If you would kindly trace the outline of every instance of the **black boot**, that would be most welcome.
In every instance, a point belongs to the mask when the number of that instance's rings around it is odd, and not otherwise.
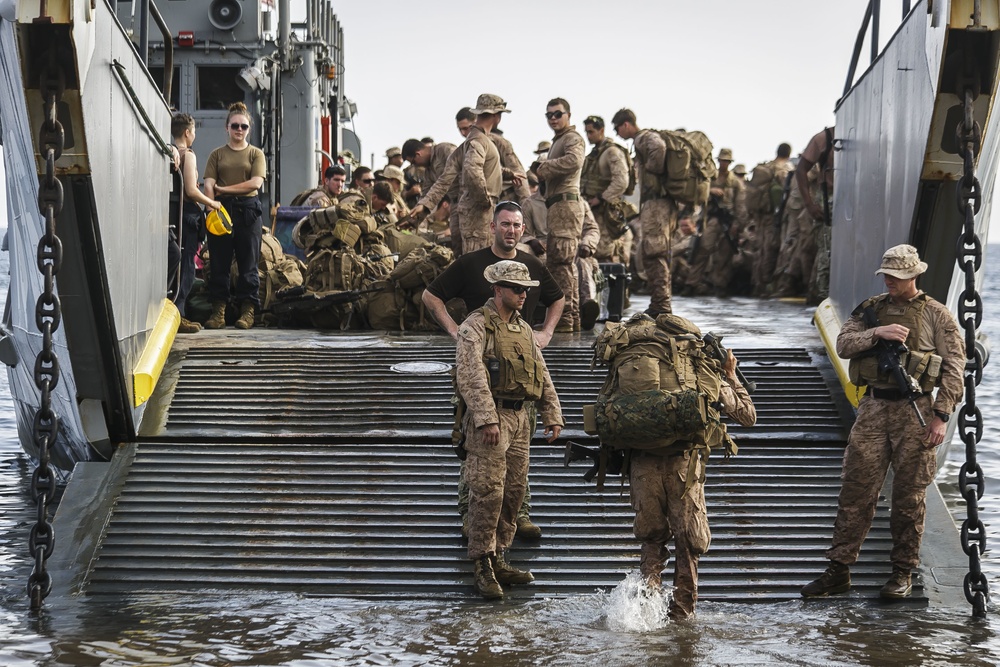
[[[820,577],[801,588],[801,595],[806,598],[821,597],[845,592],[851,588],[851,580],[849,567],[844,564],[831,560],[827,569]]]
[[[475,561],[475,586],[477,591],[486,599],[495,599],[502,598],[504,593],[498,581],[494,572],[491,555],[484,555]]]

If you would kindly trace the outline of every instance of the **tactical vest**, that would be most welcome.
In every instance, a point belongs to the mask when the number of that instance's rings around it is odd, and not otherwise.
[[[582,170],[580,184],[580,190],[583,195],[589,198],[594,197],[599,197],[610,184],[611,180],[610,176],[605,176],[600,173],[599,162],[604,153],[611,148],[614,147],[622,151],[625,156],[629,174],[625,195],[630,195],[634,191],[635,183],[634,170],[632,166],[631,156],[625,148],[606,138],[592,150],[585,159]]]
[[[905,343],[908,351],[900,357],[901,364],[920,386],[922,391],[929,392],[941,382],[941,356],[934,350],[919,350],[919,344],[924,312],[928,296],[922,292],[907,304],[900,306],[892,303],[888,294],[883,294],[865,301],[856,308],[852,315],[860,316],[869,305],[873,308],[880,325],[899,324],[910,329]],[[897,384],[888,372],[880,372],[877,355],[863,355],[849,360],[849,380],[858,387],[869,385],[878,388],[897,388]]]
[[[610,363],[609,373],[594,408],[597,431],[603,443],[621,449],[662,450],[663,455],[678,450],[725,447],[727,454],[735,453],[736,448],[722,422],[718,404],[722,381],[720,362],[709,356],[700,337],[693,334],[677,334],[641,313],[623,324],[609,324],[595,344],[595,361]]]
[[[534,343],[532,330],[525,320],[517,315],[512,322],[505,322],[495,309],[484,306],[481,310],[485,318],[486,340],[483,360],[489,372],[490,390],[496,399],[538,400],[542,397],[543,381],[543,364],[540,353]]]

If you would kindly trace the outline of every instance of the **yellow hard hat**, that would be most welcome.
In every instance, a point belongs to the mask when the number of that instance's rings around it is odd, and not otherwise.
[[[213,235],[220,236],[232,233],[232,224],[230,216],[224,207],[220,207],[218,211],[213,210],[208,215],[206,221],[207,231]]]

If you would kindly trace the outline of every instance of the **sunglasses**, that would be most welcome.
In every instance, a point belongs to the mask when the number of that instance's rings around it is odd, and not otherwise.
[[[563,115],[567,113],[561,110],[550,112],[546,112],[545,117],[550,120],[553,119],[561,119]]]
[[[508,200],[498,202],[494,208],[494,212],[502,210],[508,210],[512,207],[518,211],[522,211],[521,206],[516,202]]]
[[[515,285],[501,284],[500,286],[505,288],[511,290],[514,294],[519,295],[527,293],[531,289],[528,287],[519,285]]]
[[[234,131],[240,130],[247,131],[250,127],[248,124],[232,123],[230,125],[230,129]]]
[[[365,184],[372,184],[376,181],[375,180],[374,178],[365,178],[367,179],[362,179],[361,182]]]

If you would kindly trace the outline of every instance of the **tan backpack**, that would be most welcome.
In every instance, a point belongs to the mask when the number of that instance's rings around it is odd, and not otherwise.
[[[260,258],[258,268],[260,286],[259,297],[263,311],[269,309],[275,299],[275,295],[278,291],[287,287],[294,287],[302,285],[304,281],[303,274],[306,267],[299,259],[293,256],[285,255],[278,239],[270,233],[264,233],[262,237]]]
[[[681,131],[659,130],[657,132],[666,144],[666,152],[663,176],[660,180],[662,193],[679,202],[692,205],[707,202],[711,183],[718,173],[717,167],[712,155],[713,145],[706,135],[699,131]]]

